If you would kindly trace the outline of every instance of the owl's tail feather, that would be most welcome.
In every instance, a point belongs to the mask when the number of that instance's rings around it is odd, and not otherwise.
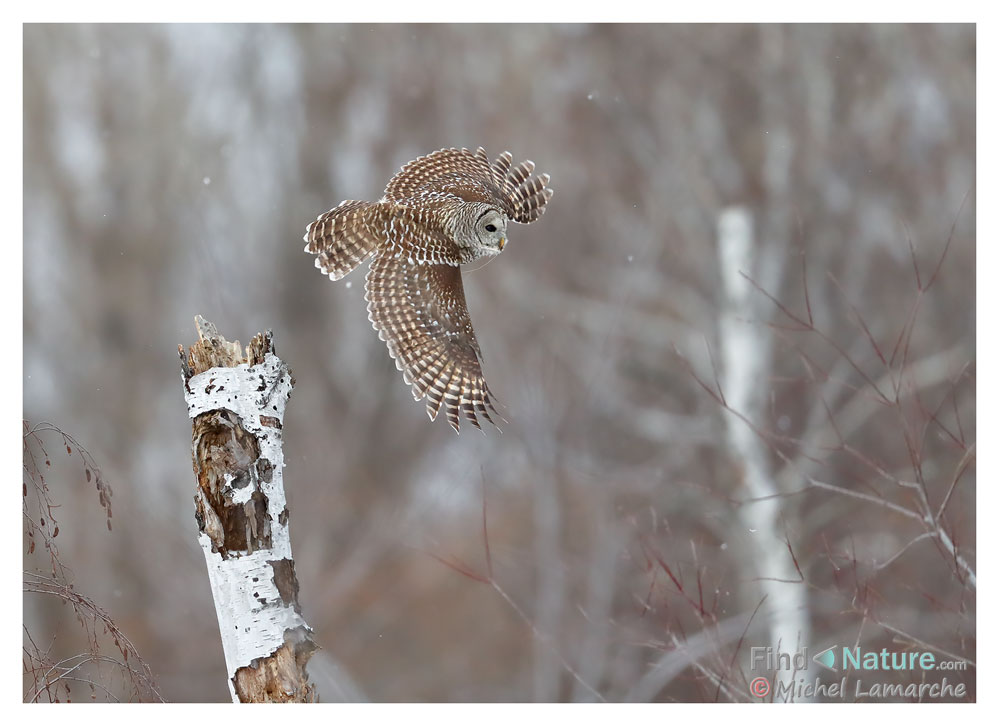
[[[308,226],[304,239],[306,252],[316,255],[315,266],[333,280],[340,280],[374,254],[383,238],[377,232],[381,215],[378,203],[348,200],[320,216]]]

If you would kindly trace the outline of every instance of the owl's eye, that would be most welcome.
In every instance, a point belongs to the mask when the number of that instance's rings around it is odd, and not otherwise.
[[[495,232],[497,229],[496,225],[490,224],[486,224],[485,229],[489,232]]]

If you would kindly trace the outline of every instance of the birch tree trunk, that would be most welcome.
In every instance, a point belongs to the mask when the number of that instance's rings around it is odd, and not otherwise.
[[[732,207],[721,212],[718,225],[719,260],[725,298],[719,333],[722,356],[721,386],[729,411],[726,417],[726,434],[731,453],[740,462],[745,486],[751,498],[737,510],[742,526],[751,536],[750,562],[759,575],[759,584],[767,598],[763,611],[769,620],[769,644],[776,651],[792,653],[809,644],[809,613],[806,587],[789,552],[782,526],[781,495],[764,442],[746,421],[764,421],[768,378],[771,374],[773,352],[769,336],[751,323],[754,311],[751,284],[743,275],[755,271],[769,279],[778,279],[780,274],[762,268],[783,264],[773,255],[754,246],[752,230],[753,220],[746,208]],[[789,693],[797,674],[789,670],[777,670],[772,687],[776,696]],[[810,697],[802,696],[788,700],[809,701]]]
[[[299,702],[315,700],[316,692],[306,673],[306,664],[316,648],[311,630],[300,613],[297,581],[291,549],[283,478],[282,424],[285,406],[294,383],[287,365],[275,355],[270,332],[255,335],[244,354],[238,342],[228,343],[212,324],[199,316],[196,320],[200,339],[186,351],[179,345],[186,403],[193,423],[193,460],[196,479],[195,512],[213,593],[227,667],[230,692],[235,702]]]

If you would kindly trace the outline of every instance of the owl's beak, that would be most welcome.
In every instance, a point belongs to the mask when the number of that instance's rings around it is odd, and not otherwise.
[[[504,248],[506,243],[506,238],[501,238],[499,242],[499,248],[501,252]]]

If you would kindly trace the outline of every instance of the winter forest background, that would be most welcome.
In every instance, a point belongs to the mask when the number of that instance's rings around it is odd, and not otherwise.
[[[885,673],[898,684],[946,677],[975,699],[975,30],[973,26],[33,26],[24,29],[24,415],[27,432],[44,420],[73,437],[42,429],[25,436],[24,663],[80,658],[82,682],[57,698],[106,699],[229,700],[218,628],[193,514],[190,436],[175,346],[193,342],[198,313],[241,342],[268,327],[297,380],[285,420],[286,483],[303,612],[322,647],[310,667],[323,700],[751,700],[750,647],[860,645],[865,650],[925,650],[971,663],[962,673]],[[444,146],[479,146],[532,159],[551,176],[556,195],[538,224],[514,228],[503,256],[465,271],[465,287],[490,386],[504,405],[505,431],[454,433],[415,403],[366,317],[361,271],[334,285],[318,274],[301,241],[306,224],[344,198],[374,199],[403,162]],[[91,648],[123,661],[101,622],[77,622],[65,592],[52,596],[47,581],[68,582],[104,609],[149,667],[156,692],[109,662],[87,661]],[[39,542],[39,472],[54,502],[60,574]],[[49,700],[26,672],[25,699]]]

